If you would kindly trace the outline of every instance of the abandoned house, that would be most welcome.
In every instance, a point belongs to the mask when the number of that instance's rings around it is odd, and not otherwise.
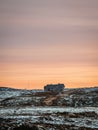
[[[45,86],[44,87],[44,91],[59,92],[65,91],[64,90],[64,86],[65,88],[64,84],[49,84]]]

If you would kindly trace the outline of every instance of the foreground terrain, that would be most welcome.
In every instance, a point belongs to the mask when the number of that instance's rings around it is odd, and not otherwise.
[[[45,92],[42,90],[22,90],[6,88],[0,88],[0,129],[3,130],[13,130],[18,127],[22,125],[22,124],[27,125],[33,128],[33,125],[40,127],[41,127],[40,130],[42,129],[49,130],[98,130],[98,87],[94,87],[96,88],[70,89],[65,89],[65,91],[61,93],[57,93]]]

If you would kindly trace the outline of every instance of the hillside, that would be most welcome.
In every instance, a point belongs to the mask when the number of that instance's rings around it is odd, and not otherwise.
[[[76,107],[98,107],[98,87],[93,87],[95,88],[88,88],[72,89],[67,89],[63,92],[61,93],[45,92],[43,90],[41,91],[25,90],[22,90],[6,88],[0,89],[0,107],[9,106],[24,106],[28,105],[39,106],[59,106]]]
[[[71,89],[65,89],[65,91],[61,93],[45,92],[42,90],[22,90],[12,89],[6,88],[0,89],[0,130],[7,130],[9,129],[14,130],[16,129],[23,124],[26,126],[34,128],[33,127],[34,125],[38,127],[42,127],[38,130],[44,129],[45,130],[98,130],[98,87],[95,87],[91,88]]]

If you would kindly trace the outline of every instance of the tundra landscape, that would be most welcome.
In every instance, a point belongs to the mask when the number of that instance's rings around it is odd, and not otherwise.
[[[0,130],[98,130],[98,0],[0,0]],[[64,83],[66,86],[65,88]]]
[[[0,90],[0,130],[28,130],[79,130],[98,130],[98,87],[86,88],[69,89],[65,88],[62,92],[56,92],[40,90],[32,90],[14,89],[5,87],[1,87]]]

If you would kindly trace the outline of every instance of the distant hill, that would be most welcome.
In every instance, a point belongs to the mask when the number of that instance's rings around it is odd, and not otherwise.
[[[17,89],[6,87],[0,87],[0,106],[4,107],[7,106],[27,106],[31,105],[36,106],[59,106],[76,107],[98,107],[98,87],[82,88],[67,89],[65,90],[61,93],[46,92],[42,90],[27,90]]]

